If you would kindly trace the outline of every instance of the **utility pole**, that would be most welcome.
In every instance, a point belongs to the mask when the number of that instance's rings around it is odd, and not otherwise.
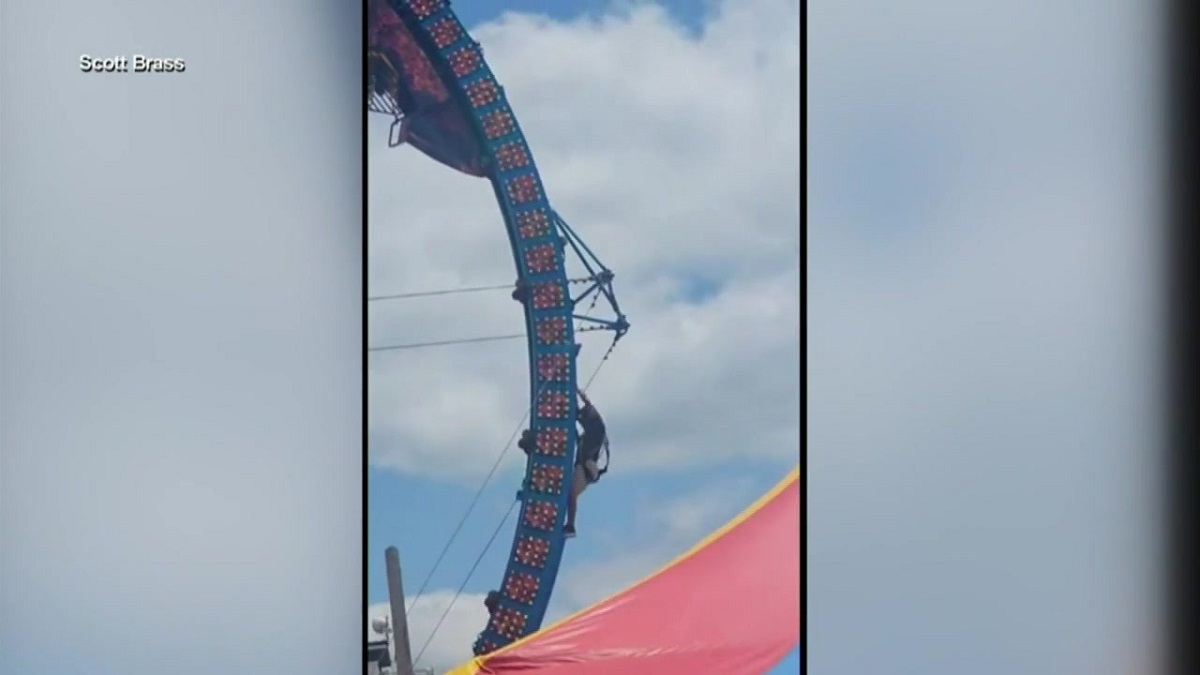
[[[397,675],[414,675],[405,604],[398,550],[395,546],[386,548],[385,555],[387,582],[391,615],[391,632],[394,654],[394,659]]]

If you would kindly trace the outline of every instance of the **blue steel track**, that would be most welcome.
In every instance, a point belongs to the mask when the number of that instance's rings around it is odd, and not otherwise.
[[[524,308],[528,350],[531,433],[535,440],[518,497],[521,503],[515,534],[501,586],[499,604],[474,646],[476,654],[489,653],[541,628],[566,546],[563,535],[569,488],[572,483],[576,445],[578,332],[593,330],[612,331],[614,344],[629,328],[612,288],[613,275],[551,207],[528,145],[504,92],[485,61],[480,46],[470,36],[445,0],[387,0],[389,6],[401,19],[474,129],[504,221],[517,273],[516,298]],[[590,296],[592,309],[602,298],[616,318],[604,319],[577,312],[576,307]],[[566,271],[569,253],[587,270],[582,278],[570,279]],[[572,298],[572,284],[583,284],[584,290]]]

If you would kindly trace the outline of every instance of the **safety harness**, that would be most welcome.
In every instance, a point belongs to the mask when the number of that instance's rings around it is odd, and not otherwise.
[[[602,446],[602,450],[604,454],[604,466],[597,469],[596,481],[598,482],[601,477],[607,473],[610,461],[609,440],[606,432]]]

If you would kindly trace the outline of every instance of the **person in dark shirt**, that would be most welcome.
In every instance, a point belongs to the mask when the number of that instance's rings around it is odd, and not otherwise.
[[[568,539],[576,535],[575,520],[579,495],[590,485],[597,482],[608,469],[599,467],[598,462],[602,450],[608,452],[608,441],[605,422],[600,414],[581,389],[578,393],[583,405],[579,408],[577,419],[583,431],[579,439],[572,488],[568,503],[567,521],[564,528],[564,534]]]

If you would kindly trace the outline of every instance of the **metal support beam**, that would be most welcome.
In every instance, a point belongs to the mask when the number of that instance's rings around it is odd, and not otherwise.
[[[413,675],[412,658],[398,550],[394,547],[388,547],[385,552],[386,570],[389,600],[391,612],[391,635],[394,653],[394,659],[397,675]]]

